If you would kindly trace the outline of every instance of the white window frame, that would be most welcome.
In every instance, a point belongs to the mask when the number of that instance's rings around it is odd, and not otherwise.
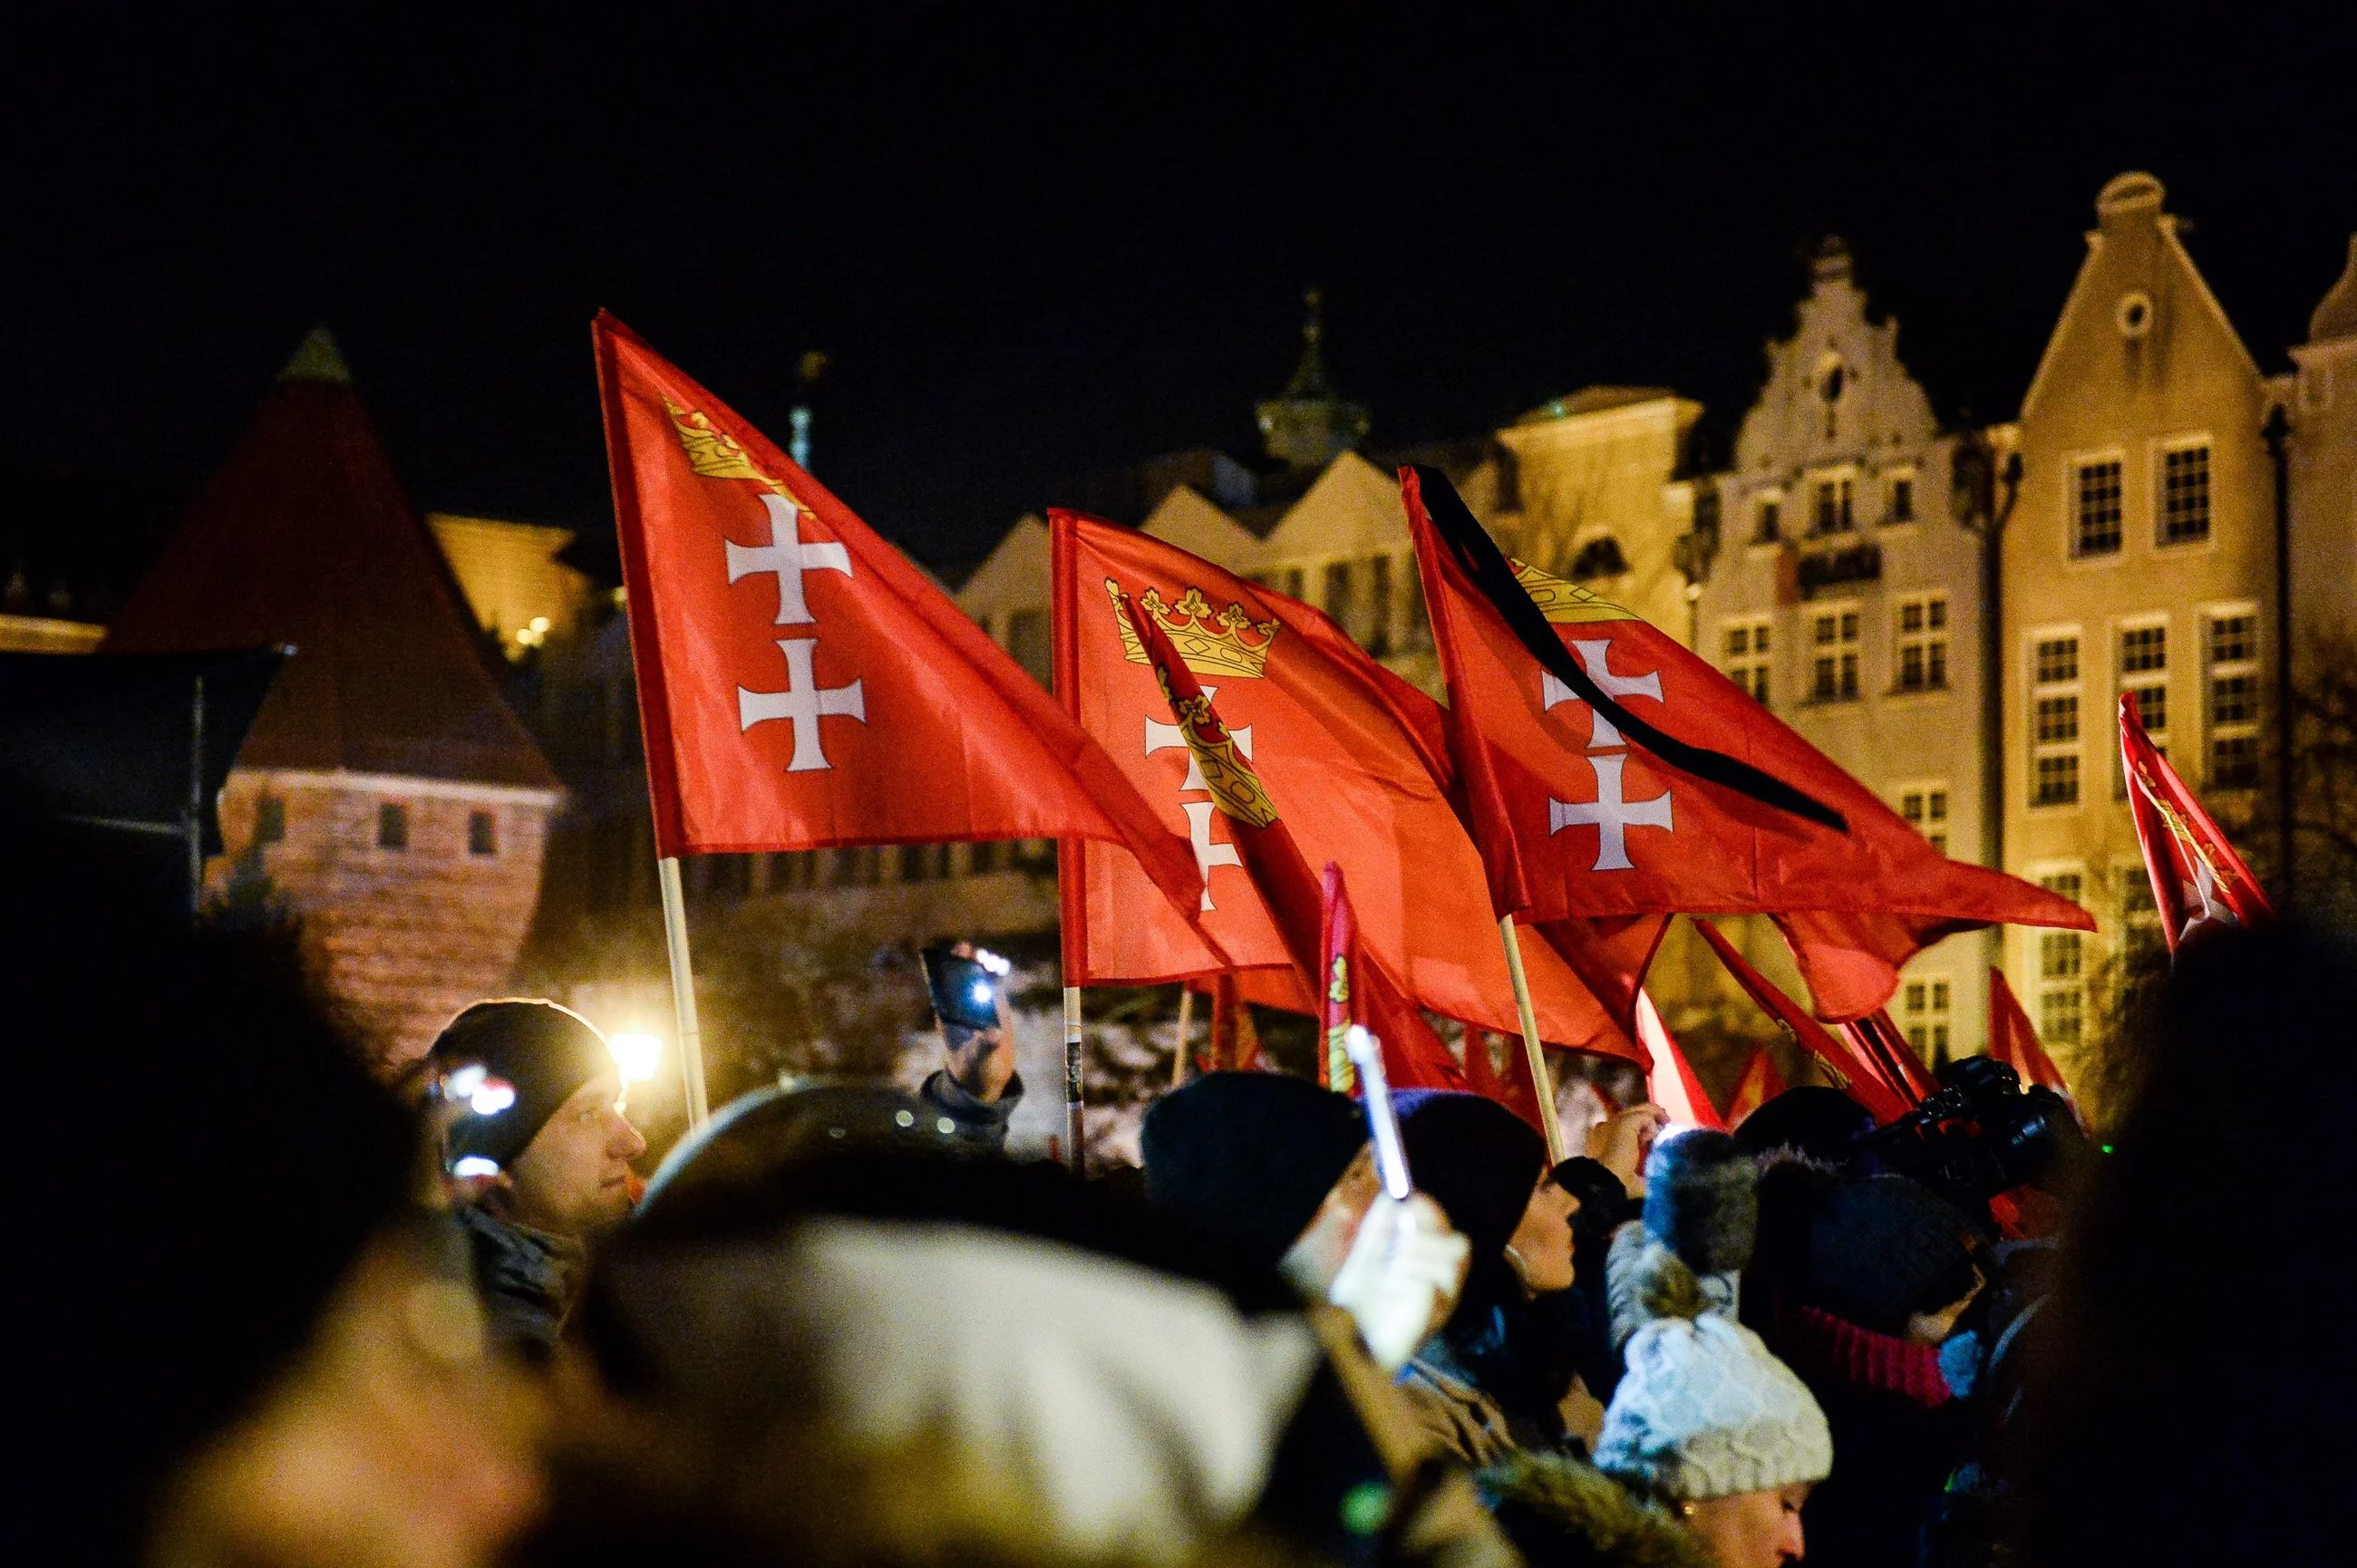
[[[1808,636],[1808,703],[1825,705],[1861,700],[1865,690],[1863,618],[1863,603],[1856,599],[1824,603],[1812,603],[1805,607],[1804,617]],[[1834,690],[1829,694],[1821,690],[1817,676],[1817,663],[1829,656],[1835,662]],[[1818,620],[1830,617],[1835,621],[1835,640],[1828,643],[1817,639]],[[1846,618],[1849,623],[1846,634],[1841,623]],[[1832,649],[1830,655],[1821,650]]]
[[[2064,559],[2071,564],[2090,566],[2115,563],[2126,557],[2130,509],[2126,480],[2131,471],[2126,450],[2116,446],[2066,454],[2062,459],[2061,489],[2061,539]],[[2105,463],[2117,465],[2119,472],[2119,542],[2108,551],[2084,552],[2080,547],[2080,474],[2084,467]]]
[[[2217,488],[2217,444],[2208,431],[2202,431],[2169,437],[2153,443],[2150,467],[2151,495],[2151,538],[2155,550],[2167,552],[2197,551],[2212,544],[2215,536]],[[2199,537],[2169,542],[2164,536],[2166,496],[2165,474],[2169,455],[2195,449],[2206,450],[2204,494],[2204,530]]]
[[[2024,659],[2025,723],[2027,806],[2032,812],[2061,812],[2078,810],[2086,800],[2085,737],[2089,727],[2084,697],[2089,653],[2083,628],[2077,623],[2033,628],[2025,634]],[[2040,760],[2069,756],[2077,759],[2075,794],[2071,800],[2043,801],[2038,796],[2038,775]],[[2042,741],[2039,736],[2039,703],[2043,699],[2056,699],[2070,697],[2078,702],[2078,721],[2074,736],[2067,741]],[[2075,640],[2077,650],[2074,676],[2067,681],[2040,681],[2038,662],[2040,644],[2066,638]]]
[[[1923,499],[1918,470],[1911,465],[1901,465],[1885,470],[1881,478],[1883,502],[1882,527],[1912,528],[1921,521]],[[1896,515],[1896,501],[1898,488],[1902,481],[1910,487],[1910,515],[1902,520]]]
[[[1891,610],[1891,690],[1893,694],[1916,695],[1948,692],[1951,646],[1951,598],[1945,589],[1928,589],[1901,594],[1895,598]],[[1920,649],[1926,674],[1925,682],[1911,686],[1903,683],[1906,656],[1910,648]],[[1921,625],[1914,631],[1905,630],[1905,613],[1910,607],[1921,609]],[[1938,679],[1929,678],[1936,665]]]
[[[1955,981],[1946,972],[1916,973],[1910,970],[1901,976],[1897,1023],[1919,1060],[1934,1063],[1946,1061],[1953,1056]]]
[[[2199,607],[2202,745],[2201,776],[2210,788],[2247,789],[2256,787],[2256,779],[2246,784],[2227,785],[2217,782],[2215,762],[2218,746],[2221,740],[2249,739],[2256,746],[2261,720],[2263,626],[2258,604],[2247,600],[2205,605]],[[2216,682],[2227,679],[2247,679],[2251,683],[2252,715],[2249,719],[2221,721],[2216,716]],[[2215,628],[2220,622],[2246,617],[2253,622],[2247,658],[2222,661],[2214,658]]]
[[[2169,676],[2177,642],[2168,612],[2148,612],[2117,618],[2113,624],[2110,650],[2115,705],[2118,693],[2133,691],[2138,694],[2140,711],[2147,709],[2147,696],[2157,690],[2162,695],[2162,724],[2152,725],[2149,712],[2145,712],[2146,727],[2157,748],[2167,756],[2172,703],[2169,697]],[[2126,639],[2131,632],[2155,629],[2163,633],[2162,663],[2158,669],[2131,671],[2126,668]],[[2126,799],[2126,780],[2123,763],[2115,767],[2116,777],[2115,798]]]
[[[1950,780],[1945,778],[1906,779],[1890,787],[1891,808],[1944,854],[1949,854],[1949,840],[1955,798]]]
[[[1770,706],[1773,689],[1775,616],[1755,614],[1724,618],[1720,622],[1718,646],[1722,655],[1721,671],[1742,690],[1764,707]],[[1738,631],[1743,634],[1746,647],[1738,652],[1732,644]]]
[[[2041,1041],[2074,1054],[2086,1038],[2089,977],[2096,960],[2089,933],[2027,928],[2023,934],[2023,975],[2027,983],[2019,989]],[[2083,906],[2088,898],[2087,866],[2081,861],[2056,861],[2033,865],[2024,869],[2029,879]],[[2076,1037],[2063,1036],[2050,1026],[2056,1002],[2068,997],[2077,1022]],[[2058,961],[2065,951],[2074,956],[2075,967],[2070,972],[2048,975],[2050,959]],[[2077,893],[2053,886],[2061,878],[2077,878]]]

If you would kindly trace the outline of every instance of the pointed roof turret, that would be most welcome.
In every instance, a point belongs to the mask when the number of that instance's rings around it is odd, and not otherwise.
[[[274,687],[239,757],[242,767],[350,772],[545,789],[559,781],[487,671],[444,564],[398,479],[331,338],[320,329],[305,340],[215,476],[204,488],[114,619],[105,646],[109,651],[189,651],[289,643],[296,650]]]
[[[2342,273],[2311,315],[2309,326],[2309,342],[2319,343],[2357,336],[2357,233],[2350,237],[2348,257]]]
[[[1301,357],[1289,381],[1277,397],[1256,405],[1256,421],[1266,454],[1296,469],[1318,470],[1364,438],[1371,421],[1366,406],[1342,400],[1334,392],[1323,357],[1322,291],[1313,286],[1306,291]]]
[[[348,386],[353,384],[350,370],[329,329],[323,324],[314,327],[276,377],[280,383],[312,381]]]

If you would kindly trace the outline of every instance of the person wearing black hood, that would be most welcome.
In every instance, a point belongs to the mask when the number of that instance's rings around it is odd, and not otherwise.
[[[1572,1226],[1577,1201],[1553,1180],[1542,1135],[1504,1107],[1480,1095],[1416,1090],[1395,1096],[1409,1168],[1419,1189],[1435,1198],[1472,1248],[1466,1282],[1451,1316],[1409,1364],[1402,1384],[1434,1435],[1470,1464],[1490,1464],[1523,1446],[1560,1444],[1568,1438],[1566,1402],[1585,1393],[1576,1372],[1579,1343],[1558,1303],[1542,1299],[1571,1288],[1575,1280]],[[1572,1413],[1596,1403],[1590,1397],[1574,1402]]]

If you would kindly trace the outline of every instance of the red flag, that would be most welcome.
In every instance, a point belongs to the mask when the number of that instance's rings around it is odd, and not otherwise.
[[[1235,745],[1286,810],[1286,826],[1308,865],[1340,863],[1348,880],[1359,940],[1419,1006],[1473,1026],[1519,1033],[1505,963],[1476,853],[1451,801],[1440,706],[1376,662],[1322,614],[1141,532],[1053,511],[1058,693],[1175,832],[1190,839],[1207,878],[1198,932],[1149,896],[1125,854],[1092,844],[1063,867],[1068,973],[1082,983],[1152,984],[1236,966],[1247,995],[1317,1016],[1316,990],[1297,974],[1271,908],[1243,870],[1238,849],[1148,668],[1140,627],[1157,623],[1232,725]],[[1637,1049],[1552,949],[1526,939],[1523,954],[1543,1039],[1634,1060]]]
[[[659,854],[802,849],[845,844],[1053,837],[1094,838],[1120,844],[1170,900],[1191,909],[1201,882],[1189,853],[1096,744],[933,584],[752,427],[605,313],[594,326]]]
[[[1884,1007],[1862,1018],[1837,1025],[1838,1031],[1852,1042],[1861,1057],[1876,1065],[1884,1082],[1912,1102],[1919,1102],[1938,1089],[1937,1081]]]
[[[1225,821],[1242,866],[1262,897],[1295,968],[1310,989],[1326,971],[1327,899],[1265,786],[1154,614],[1135,618],[1142,649],[1204,789]],[[1353,940],[1355,962],[1351,965],[1342,1005],[1362,997],[1367,1017],[1390,1026],[1380,1037],[1387,1077],[1399,1088],[1464,1088],[1464,1072],[1385,973],[1379,959]]]
[[[1788,1086],[1766,1047],[1755,1047],[1733,1092],[1726,1115],[1727,1125],[1731,1129],[1737,1127],[1762,1104],[1786,1091]]]
[[[1724,1131],[1726,1124],[1699,1081],[1687,1058],[1663,1023],[1649,996],[1641,988],[1636,1004],[1639,1037],[1649,1051],[1648,1088],[1651,1098],[1666,1111],[1673,1124]]]
[[[2002,873],[1946,859],[1889,808],[1712,667],[1636,615],[1529,566],[1507,562],[1437,470],[1404,467],[1401,481],[1449,693],[1448,731],[1495,908],[1546,922],[1673,911],[1770,914],[1792,944],[1820,1015],[1839,1020],[1867,1015],[1889,1000],[1906,959],[1945,934],[2000,921],[2093,929],[2092,918],[2066,899]]]
[[[1345,1037],[1351,1025],[1364,1026],[1383,1043],[1387,1073],[1394,1061],[1411,1064],[1426,1076],[1426,1083],[1402,1087],[1446,1087],[1431,1081],[1432,1075],[1445,1071],[1439,1064],[1453,1064],[1450,1053],[1424,1015],[1372,956],[1361,948],[1343,873],[1338,863],[1329,862],[1322,879],[1320,992],[1323,1049],[1319,1080],[1344,1093],[1359,1093],[1355,1070],[1348,1057]]]
[[[1878,1124],[1889,1123],[1914,1109],[1912,1101],[1887,1081],[1879,1067],[1860,1055],[1854,1042],[1828,1031],[1751,966],[1727,938],[1707,920],[1697,919],[1693,922],[1731,975],[1760,1007],[1792,1035],[1796,1044],[1812,1058],[1831,1082],[1867,1109]]]
[[[2067,1095],[2067,1083],[2037,1035],[2032,1023],[1999,969],[1990,968],[1990,1056],[2013,1069],[2025,1085],[2045,1087]]]
[[[2249,925],[2272,921],[2275,913],[2249,869],[2144,729],[2134,692],[2123,692],[2119,703],[2121,743],[2132,813],[2168,947],[2172,954],[2193,929],[2211,923]]]
[[[1240,993],[1232,972],[1223,972],[1212,979],[1213,1007],[1210,1035],[1211,1059],[1207,1065],[1211,1070],[1263,1070],[1265,1066],[1248,1002]]]

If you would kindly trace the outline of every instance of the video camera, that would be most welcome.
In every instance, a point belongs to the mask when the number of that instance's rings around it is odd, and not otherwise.
[[[1940,1088],[1910,1113],[1858,1139],[1857,1151],[1875,1154],[1889,1169],[1913,1178],[1969,1208],[1977,1208],[1997,1195],[2019,1186],[2043,1187],[2076,1162],[2086,1147],[2074,1112],[2060,1093],[2041,1086],[2024,1090],[2014,1069],[1994,1058],[1980,1055],[1953,1060],[1936,1070]]]

